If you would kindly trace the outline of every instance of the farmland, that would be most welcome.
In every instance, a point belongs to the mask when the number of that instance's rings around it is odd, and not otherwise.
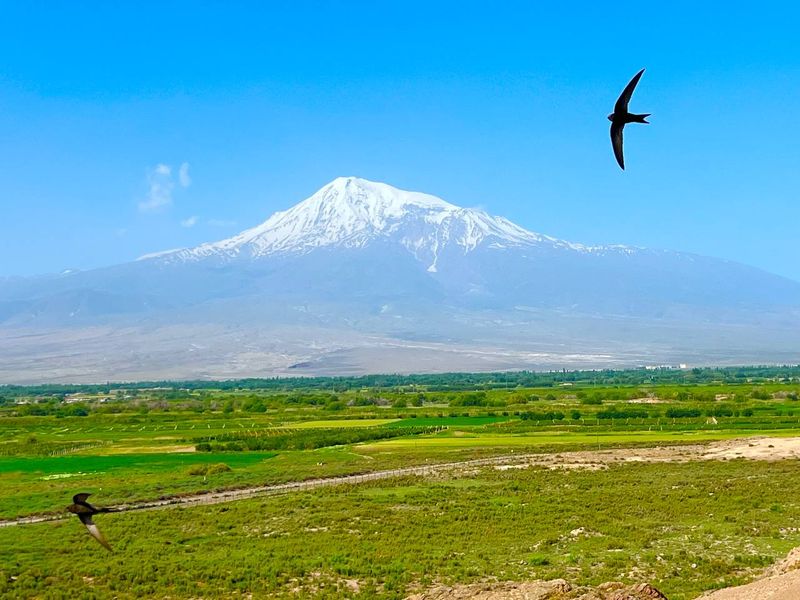
[[[0,528],[0,593],[9,596],[81,593],[98,597],[156,595],[220,597],[247,595],[398,598],[433,583],[564,577],[587,585],[609,580],[651,581],[673,598],[694,598],[700,591],[746,580],[800,543],[800,509],[795,459],[770,462],[729,459],[608,464],[602,468],[552,469],[543,462],[505,470],[490,466],[384,479],[214,505],[98,516],[116,552],[101,555],[77,522],[63,521]],[[127,504],[274,484],[496,457],[547,456],[691,444],[695,447],[754,436],[800,437],[800,374],[796,369],[748,371],[741,377],[727,370],[658,373],[636,372],[541,375],[528,387],[508,376],[424,376],[373,381],[327,380],[226,384],[0,388],[0,519],[60,514],[74,492],[88,491],[99,505]],[[90,552],[92,563],[73,562],[56,548]]]

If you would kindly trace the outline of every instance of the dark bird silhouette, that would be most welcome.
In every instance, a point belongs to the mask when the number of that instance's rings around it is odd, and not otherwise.
[[[87,502],[87,498],[92,494],[86,493],[80,493],[73,496],[73,504],[67,507],[67,510],[77,515],[80,520],[86,527],[89,533],[102,545],[111,552],[111,547],[92,519],[95,514],[102,513],[115,512],[111,508],[98,508]]]
[[[650,123],[645,119],[651,114],[633,114],[628,112],[628,105],[634,90],[645,69],[642,69],[635,75],[627,85],[619,97],[615,105],[614,110],[608,117],[611,122],[610,132],[613,150],[617,161],[620,167],[624,170],[623,139],[623,128],[628,123]]]

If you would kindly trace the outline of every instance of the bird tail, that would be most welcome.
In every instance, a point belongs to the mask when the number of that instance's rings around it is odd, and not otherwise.
[[[649,122],[645,119],[650,116],[651,116],[651,112],[647,114],[639,114],[631,115],[635,118],[634,122],[649,124]]]

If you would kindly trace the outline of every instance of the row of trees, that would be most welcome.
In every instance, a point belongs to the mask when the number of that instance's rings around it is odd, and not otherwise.
[[[51,396],[78,393],[96,394],[127,393],[136,390],[158,390],[182,396],[185,392],[201,390],[234,391],[256,390],[292,392],[299,390],[313,390],[338,393],[362,389],[412,391],[422,388],[428,391],[458,391],[550,387],[565,384],[596,386],[681,385],[763,382],[768,381],[800,381],[800,365],[678,369],[643,369],[535,372],[530,371],[491,373],[459,373],[404,375],[372,375],[356,377],[340,377],[241,379],[215,382],[210,385],[208,381],[158,381],[129,384],[112,383],[91,385],[48,384],[35,386],[0,385],[0,396],[16,398],[22,396]]]
[[[195,450],[204,452],[219,451],[309,450],[325,447],[354,444],[362,442],[438,432],[439,427],[370,427],[368,428],[345,428],[294,430],[277,432],[266,430],[251,432],[239,432],[196,438]]]

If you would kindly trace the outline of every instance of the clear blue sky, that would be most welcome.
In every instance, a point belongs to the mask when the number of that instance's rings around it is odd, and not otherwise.
[[[0,4],[0,275],[31,274],[100,266],[130,260],[141,254],[230,236],[301,200],[338,175],[354,175],[440,196],[456,204],[481,207],[539,232],[586,243],[621,243],[689,251],[737,260],[800,280],[800,9],[796,3],[700,3],[376,2],[296,2],[277,3],[189,2],[86,3]],[[627,172],[621,172],[612,158],[606,116],[630,76],[647,67],[630,109],[653,114],[651,125],[626,128]]]

